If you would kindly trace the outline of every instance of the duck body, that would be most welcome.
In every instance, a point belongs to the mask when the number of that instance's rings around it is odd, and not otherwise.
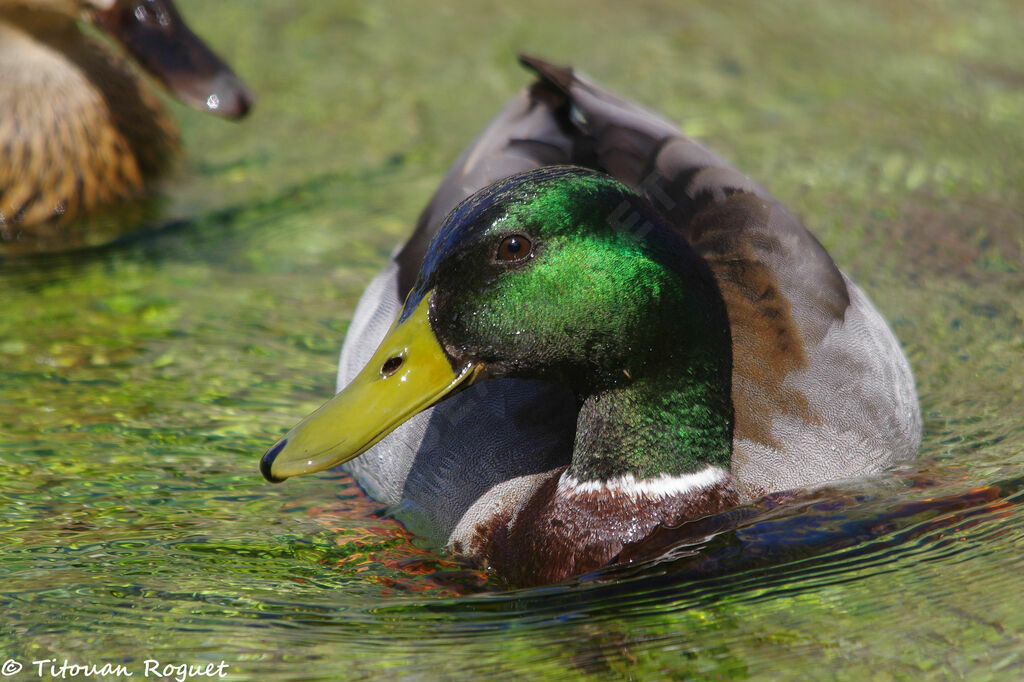
[[[369,494],[393,507],[411,529],[521,584],[548,583],[600,567],[656,529],[728,509],[768,493],[864,476],[916,456],[922,425],[911,372],[897,341],[878,312],[797,218],[757,185],[658,116],[618,98],[571,70],[523,57],[540,79],[510,102],[457,160],[422,215],[412,237],[368,287],[357,308],[341,353],[338,396],[289,433],[262,460],[263,473],[273,481],[343,461]],[[364,437],[342,434],[354,418],[373,421],[375,405],[363,391],[367,383],[385,383],[396,360],[405,383],[421,348],[403,335],[417,325],[429,328],[455,374],[442,393],[398,411],[399,417]],[[531,252],[523,264],[484,263],[489,248],[501,254],[507,239]],[[570,223],[588,226],[570,235]]]
[[[128,61],[79,27],[83,17],[120,41],[130,56],[189,104],[232,119],[246,114],[252,97],[235,74],[188,29],[169,0],[151,4],[121,0],[0,0],[0,241],[45,250],[78,245],[62,243],[72,237],[61,229],[69,222],[102,209],[142,197],[147,186],[170,169],[180,149],[177,127],[159,99]]]

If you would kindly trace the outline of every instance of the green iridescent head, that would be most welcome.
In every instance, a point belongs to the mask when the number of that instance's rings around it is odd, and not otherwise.
[[[575,167],[548,167],[508,178],[477,193],[453,211],[428,250],[423,269],[402,315],[406,315],[431,291],[430,319],[432,327],[456,367],[467,362],[483,363],[487,376],[546,378],[567,383],[580,397],[651,369],[659,371],[667,361],[704,342],[709,334],[727,347],[729,343],[724,310],[707,266],[639,195],[606,175]]]

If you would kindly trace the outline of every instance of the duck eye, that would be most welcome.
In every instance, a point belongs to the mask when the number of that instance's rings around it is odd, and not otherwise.
[[[522,235],[516,234],[504,237],[498,247],[495,259],[498,262],[514,262],[521,261],[528,257],[532,251],[532,243],[530,239]]]

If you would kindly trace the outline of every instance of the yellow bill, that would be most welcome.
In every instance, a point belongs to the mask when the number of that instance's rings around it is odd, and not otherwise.
[[[432,405],[461,385],[471,383],[481,367],[470,364],[455,371],[428,323],[429,292],[406,319],[396,321],[369,362],[348,386],[295,427],[262,457],[260,468],[266,480],[278,482],[290,477],[321,471],[351,460],[363,453],[412,416]]]

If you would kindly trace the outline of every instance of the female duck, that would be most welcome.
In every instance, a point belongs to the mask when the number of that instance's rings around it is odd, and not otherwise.
[[[547,583],[599,567],[658,527],[713,513],[765,493],[873,473],[916,454],[922,426],[910,369],[891,331],[858,287],[842,273],[797,218],[738,172],[659,118],[610,94],[568,70],[524,58],[541,78],[497,117],[456,163],[419,221],[417,232],[364,294],[342,351],[338,395],[286,435],[264,457],[260,469],[273,481],[346,463],[371,494],[398,507],[413,528],[521,583]]]
[[[0,0],[0,241],[44,240],[54,226],[103,206],[138,197],[146,184],[166,170],[178,149],[177,129],[157,97],[146,88],[125,62],[79,29],[77,20],[83,17],[118,40],[137,62],[185,102],[201,110],[234,119],[246,114],[252,99],[244,84],[185,24],[170,0]]]

